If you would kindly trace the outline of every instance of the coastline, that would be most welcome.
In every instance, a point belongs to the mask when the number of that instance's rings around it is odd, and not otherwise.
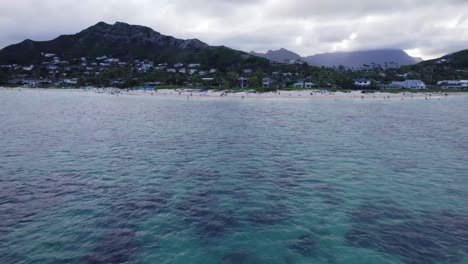
[[[263,100],[290,99],[306,99],[310,100],[319,99],[328,99],[337,100],[341,99],[354,100],[389,100],[434,99],[467,97],[468,93],[464,92],[426,92],[422,91],[413,93],[402,92],[398,93],[381,92],[381,91],[370,93],[363,93],[359,90],[347,92],[338,91],[334,92],[323,90],[303,90],[291,91],[279,90],[275,92],[262,92],[262,93],[250,91],[221,91],[207,90],[201,91],[198,89],[161,89],[156,91],[148,90],[129,90],[113,88],[72,88],[68,89],[62,88],[21,88],[23,87],[12,88],[0,87],[0,91],[17,91],[40,92],[71,92],[106,95],[121,96],[140,96],[161,97],[187,99],[205,98],[210,99],[259,99]]]

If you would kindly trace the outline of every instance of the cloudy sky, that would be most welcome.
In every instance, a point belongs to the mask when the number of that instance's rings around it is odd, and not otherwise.
[[[148,26],[164,34],[182,38],[196,38],[213,45],[223,45],[246,51],[258,51],[262,52],[283,47],[294,51],[303,56],[326,52],[359,50],[383,48],[400,48],[415,56],[419,56],[428,59],[463,49],[468,49],[468,0],[323,0],[151,0],[0,0],[0,48],[26,39],[45,40],[54,38],[61,34],[75,33],[100,21],[111,23],[118,21]]]

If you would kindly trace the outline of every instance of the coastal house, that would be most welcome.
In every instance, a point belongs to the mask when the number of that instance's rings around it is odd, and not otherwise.
[[[268,88],[272,87],[272,86],[274,82],[274,80],[270,78],[263,78],[262,81],[262,85],[264,88]]]
[[[296,82],[298,83],[294,83],[293,86],[294,88],[298,88],[309,89],[314,87],[315,85],[314,83],[310,82]]]
[[[184,68],[182,68],[177,71],[180,73],[185,74],[186,73],[186,69]]]
[[[190,65],[189,63],[188,68],[198,68],[202,65],[201,64],[195,63],[191,64]]]
[[[37,79],[29,79],[27,80],[23,80],[22,82],[25,86],[32,87],[38,87],[41,82],[41,80]]]
[[[169,73],[175,73],[178,71],[175,69],[172,68],[165,70]]]
[[[438,87],[443,88],[468,88],[468,80],[442,80],[444,81],[440,81],[437,83]]]
[[[78,83],[78,79],[76,78],[72,78],[70,79],[64,79],[63,82],[64,84],[69,85],[77,85]]]
[[[237,86],[242,88],[247,87],[251,86],[250,85],[250,80],[249,78],[241,77],[236,80],[236,82]]]
[[[189,72],[190,75],[192,75],[196,73],[198,71],[195,69],[190,69]]]
[[[402,88],[409,89],[426,89],[426,87],[425,83],[420,80],[406,80],[402,82],[398,82],[394,81],[389,84],[385,84],[380,86],[381,88],[392,89],[404,89]]]
[[[182,63],[177,63],[172,66],[175,68],[180,68],[184,67],[184,64]]]
[[[426,89],[426,85],[423,81],[419,80],[407,80],[401,83],[403,88],[412,89]]]
[[[371,86],[371,81],[367,79],[363,78],[359,78],[361,79],[355,79],[354,81],[354,85],[358,87],[366,88]]]

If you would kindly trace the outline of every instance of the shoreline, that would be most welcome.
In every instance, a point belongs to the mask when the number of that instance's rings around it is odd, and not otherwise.
[[[156,91],[148,90],[129,90],[113,88],[18,88],[12,88],[0,87],[0,91],[18,91],[51,92],[75,92],[93,94],[120,96],[139,96],[176,98],[188,100],[201,98],[206,99],[259,99],[263,100],[268,99],[272,100],[281,99],[305,99],[309,100],[324,99],[328,99],[337,100],[341,99],[354,100],[395,100],[428,99],[457,98],[468,97],[468,92],[426,92],[422,91],[413,93],[404,92],[398,93],[389,93],[384,91],[380,91],[371,93],[363,93],[359,90],[347,92],[332,92],[324,90],[301,90],[291,91],[279,90],[275,92],[264,92],[262,93],[250,91],[222,91],[206,90],[202,91],[193,89],[161,89]]]

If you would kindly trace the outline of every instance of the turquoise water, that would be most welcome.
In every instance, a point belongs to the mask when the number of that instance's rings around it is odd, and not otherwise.
[[[2,91],[0,98],[0,263],[343,263],[468,263],[468,99],[384,101],[338,100],[183,100],[166,98],[98,95],[84,93]]]

